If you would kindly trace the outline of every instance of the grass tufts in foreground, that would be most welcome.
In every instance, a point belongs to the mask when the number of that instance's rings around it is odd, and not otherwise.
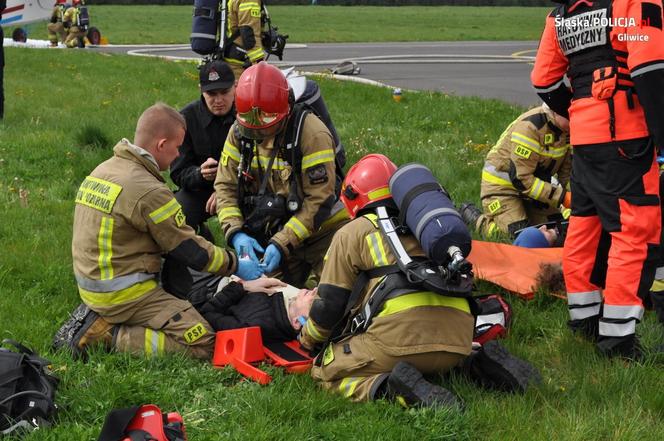
[[[135,121],[143,109],[160,100],[179,107],[198,97],[194,65],[73,51],[18,50],[7,49],[6,86],[6,119],[0,125],[0,244],[0,337],[17,339],[49,357],[62,381],[56,397],[61,410],[55,427],[28,435],[27,441],[96,440],[106,414],[113,408],[149,403],[183,414],[191,441],[246,440],[386,440],[661,440],[664,431],[663,366],[651,360],[641,365],[598,358],[590,344],[576,339],[564,328],[567,315],[564,303],[541,292],[530,304],[509,296],[514,309],[513,327],[505,344],[515,353],[530,360],[543,372],[544,384],[522,397],[486,391],[457,376],[440,380],[464,399],[467,411],[461,415],[440,411],[405,410],[387,402],[355,404],[316,388],[309,376],[290,376],[266,366],[275,379],[267,388],[245,381],[231,369],[217,370],[205,363],[177,356],[149,360],[121,354],[92,353],[87,365],[48,348],[53,334],[79,301],[72,272],[70,250],[73,201],[79,183],[97,164],[111,155],[111,146],[122,137],[132,138]],[[383,152],[400,164],[416,160],[431,167],[457,201],[478,199],[480,170],[486,150],[522,109],[496,101],[452,97],[436,93],[406,93],[401,104],[391,100],[391,90],[321,79],[321,87],[352,162],[368,152]],[[649,312],[640,328],[647,347],[663,340],[662,330]],[[497,292],[492,284],[478,283],[481,293]]]

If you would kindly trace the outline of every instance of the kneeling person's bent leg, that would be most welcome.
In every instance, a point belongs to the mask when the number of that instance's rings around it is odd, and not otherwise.
[[[377,346],[372,338],[366,334],[361,334],[330,345],[322,353],[320,366],[314,365],[311,372],[312,377],[325,389],[337,392],[354,401],[367,401],[375,398],[376,391],[398,362],[405,361],[411,364],[424,374],[443,373],[450,370],[460,362],[465,356],[461,354],[444,352],[431,352],[398,356],[392,356],[385,353]]]
[[[215,333],[207,322],[194,308],[188,301],[179,299],[160,289],[159,295],[151,296],[150,301],[140,305],[140,309],[120,327],[116,340],[116,349],[124,351],[152,356],[175,352],[186,352],[197,358],[207,359],[211,357],[214,347],[214,339]]]

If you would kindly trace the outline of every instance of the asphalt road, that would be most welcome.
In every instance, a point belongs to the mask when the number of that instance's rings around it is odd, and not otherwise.
[[[529,76],[538,42],[528,41],[524,42],[450,42],[312,44],[287,46],[282,62],[274,58],[270,61],[280,66],[296,66],[299,70],[314,71],[327,71],[343,60],[355,60],[361,69],[359,77],[378,81],[394,87],[409,89],[438,91],[459,96],[476,96],[501,99],[507,102],[527,106],[538,103],[538,98],[530,84]],[[198,55],[190,51],[187,45],[168,46],[125,46],[103,47],[92,49],[108,52],[126,52],[136,55],[196,59]]]

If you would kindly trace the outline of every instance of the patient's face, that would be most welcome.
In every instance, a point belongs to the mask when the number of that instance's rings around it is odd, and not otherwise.
[[[298,293],[292,304],[293,310],[295,316],[303,316],[308,317],[315,296],[316,290],[301,289]]]
[[[293,300],[289,306],[289,317],[294,328],[299,330],[302,327],[296,319],[301,316],[308,318],[315,296],[316,290],[301,289]]]

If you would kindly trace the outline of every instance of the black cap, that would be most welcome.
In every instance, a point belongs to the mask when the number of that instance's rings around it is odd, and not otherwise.
[[[235,79],[233,72],[228,64],[220,60],[216,60],[207,63],[200,68],[200,87],[202,92],[219,89],[227,89],[234,85]]]

